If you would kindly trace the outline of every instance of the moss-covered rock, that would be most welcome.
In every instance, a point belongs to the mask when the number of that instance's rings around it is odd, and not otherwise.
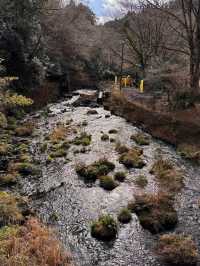
[[[113,217],[109,215],[102,215],[97,221],[93,222],[92,226],[91,227],[91,235],[99,240],[108,241],[115,239],[117,235],[118,229],[117,223]]]
[[[128,207],[129,209],[137,214],[141,225],[152,233],[157,233],[172,229],[177,225],[178,219],[177,213],[173,206],[173,202],[172,197],[166,194],[142,194],[144,195],[139,195],[135,196],[135,201],[131,202],[129,202]]]
[[[160,237],[157,248],[157,253],[160,257],[162,261],[163,261],[169,265],[184,266],[192,266],[196,265],[199,259],[199,256],[197,247],[191,237],[179,234],[165,234]]]
[[[85,178],[85,180],[92,181],[94,181],[99,177],[103,175],[107,175],[110,172],[114,170],[115,166],[112,162],[110,162],[106,159],[100,159],[100,160],[95,162],[92,164],[87,166],[85,165],[77,165],[76,170],[77,173],[81,176]]]
[[[183,179],[184,179],[183,175],[180,170],[175,167],[170,161],[161,159],[157,161],[156,161],[153,166],[150,172],[150,173],[155,175],[156,179],[163,188],[171,192],[175,192],[179,191],[183,188],[184,184]]]
[[[140,187],[143,188],[147,186],[148,182],[147,178],[145,177],[147,176],[139,175],[135,180],[135,184]]]
[[[147,135],[142,133],[137,133],[139,134],[133,135],[132,134],[131,139],[135,141],[138,145],[149,145],[150,143],[150,139]]]
[[[116,188],[118,184],[117,184],[113,178],[114,177],[108,176],[103,176],[99,177],[100,182],[100,186],[106,190],[112,190]]]
[[[121,171],[117,172],[116,172],[114,176],[117,181],[122,182],[124,181],[126,177],[126,173]]]
[[[108,141],[109,140],[109,136],[107,134],[103,134],[101,137],[101,140],[104,141]]]
[[[123,164],[128,168],[142,168],[146,165],[142,158],[139,156],[141,155],[140,151],[135,148],[132,149],[131,149],[126,153],[124,153],[120,156],[119,161],[119,162]]]
[[[131,211],[127,208],[123,208],[118,215],[118,219],[121,223],[125,223],[125,224],[130,222],[132,218]]]
[[[92,140],[92,136],[88,134],[85,132],[84,132],[79,135],[81,136],[77,136],[73,141],[74,146],[75,145],[79,145],[88,146],[90,145]]]
[[[8,125],[6,116],[1,112],[0,113],[0,128],[6,128],[7,126]]]

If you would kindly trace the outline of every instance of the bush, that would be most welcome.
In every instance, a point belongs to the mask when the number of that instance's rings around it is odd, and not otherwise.
[[[126,153],[124,153],[120,156],[119,161],[119,162],[123,164],[128,168],[143,168],[145,166],[145,162],[141,159],[140,155],[141,155],[140,151],[135,148],[130,150]]]
[[[183,176],[181,172],[173,166],[171,162],[166,160],[161,159],[154,163],[154,164],[150,172],[155,175],[156,178],[162,187],[163,187],[167,190],[171,191],[172,192],[180,191],[184,185],[183,180]]]
[[[116,146],[115,150],[120,154],[126,153],[130,150],[129,149],[127,146],[123,145],[119,142],[116,144]]]
[[[143,188],[147,186],[148,182],[147,178],[145,176],[141,175],[139,176],[135,179],[135,184],[140,187]]]
[[[98,221],[96,221],[92,224],[91,229],[91,235],[99,240],[108,241],[115,239],[117,234],[118,229],[117,227],[117,223],[112,216],[108,215],[104,215],[99,218]]]
[[[9,169],[7,169],[11,172],[18,172],[23,175],[35,175],[40,174],[40,172],[38,168],[32,164],[27,162],[21,162],[17,163],[12,163],[9,165]]]
[[[186,144],[181,144],[180,146],[179,144],[177,151],[183,158],[191,160],[196,162],[200,162],[200,148],[195,146],[196,145]]]
[[[118,220],[122,223],[129,223],[131,221],[132,217],[130,210],[127,208],[123,208],[120,212],[118,216]]]
[[[6,116],[1,112],[0,113],[0,128],[6,128],[7,126],[8,125]]]
[[[173,203],[172,198],[168,195],[159,193],[157,194],[147,194],[139,195],[135,196],[135,201],[131,202],[129,202],[128,207],[129,209],[137,214],[141,225],[152,233],[157,233],[172,229],[177,225],[178,219],[176,211],[173,207]]]
[[[57,143],[61,141],[65,141],[66,138],[71,131],[72,129],[69,127],[64,127],[63,125],[59,125],[59,126],[53,129],[53,130],[47,138],[53,143]]]
[[[88,146],[90,145],[92,140],[92,136],[84,132],[85,133],[81,133],[81,135],[77,137],[73,140],[73,144],[75,145],[79,145]]]
[[[6,143],[0,143],[0,156],[3,156],[8,155],[8,154],[10,150],[10,145]]]
[[[108,190],[114,190],[112,189],[116,188],[117,184],[114,179],[110,176],[102,176],[98,179],[100,179],[100,186],[105,189]]]
[[[107,134],[103,134],[101,137],[101,140],[104,141],[108,141],[109,140],[109,136]]]
[[[0,185],[8,185],[16,183],[16,178],[20,175],[16,172],[11,172],[13,173],[7,173],[6,175],[0,176]]]
[[[16,135],[20,137],[24,137],[31,136],[33,132],[34,128],[34,125],[31,123],[27,123],[22,126],[16,128],[15,131]]]
[[[15,226],[3,227],[0,231],[0,243],[1,247],[0,252],[0,265],[8,266],[12,265],[35,266],[35,265],[40,266],[60,266],[58,265],[67,266],[71,266],[71,261],[70,256],[61,248],[61,244],[56,240],[52,232],[44,226],[37,220],[32,218],[27,221],[25,225],[20,227]]]
[[[115,175],[115,179],[120,182],[123,182],[124,181],[126,177],[126,173],[124,172],[116,172]]]
[[[132,134],[131,139],[135,141],[138,145],[148,145],[150,144],[150,140],[148,136],[142,133],[137,133],[139,134],[133,135]]]
[[[161,236],[158,243],[157,252],[158,254],[164,262],[169,264],[170,265],[185,266],[189,266],[196,265],[199,257],[197,248],[195,244],[192,240],[190,236],[186,236],[177,234],[166,234],[162,236]]]
[[[115,169],[115,165],[111,162],[104,158],[105,159],[101,159],[88,166],[84,165],[79,165],[76,167],[76,171],[79,175],[83,177],[87,180],[90,181],[94,181],[99,177],[103,175],[107,175],[107,174]]]

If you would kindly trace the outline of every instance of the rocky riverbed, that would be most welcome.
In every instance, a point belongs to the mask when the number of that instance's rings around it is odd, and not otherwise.
[[[35,178],[27,176],[20,181],[20,189],[24,195],[29,196],[32,200],[32,207],[44,222],[53,226],[59,237],[66,247],[72,254],[75,266],[87,266],[98,265],[110,266],[114,265],[127,266],[157,266],[162,265],[154,253],[157,237],[141,227],[137,216],[133,213],[131,223],[124,225],[120,224],[117,239],[106,244],[91,237],[90,227],[93,220],[97,219],[101,214],[108,213],[116,218],[121,208],[126,207],[129,200],[133,199],[134,195],[145,192],[155,193],[160,189],[153,175],[149,173],[154,162],[159,158],[169,159],[180,168],[184,175],[185,188],[176,193],[175,206],[180,220],[174,232],[190,234],[199,247],[200,234],[199,230],[200,216],[199,212],[200,186],[199,180],[200,172],[199,167],[183,160],[172,147],[149,136],[150,144],[143,147],[143,153],[142,158],[146,165],[141,169],[128,169],[119,163],[119,155],[116,150],[116,143],[122,143],[130,147],[137,145],[130,137],[134,134],[140,133],[141,130],[133,126],[122,118],[111,114],[102,108],[74,107],[73,103],[80,97],[75,95],[71,100],[53,104],[31,116],[38,123],[31,144],[31,151],[34,157],[38,162],[42,171],[41,175]],[[76,166],[82,163],[89,164],[102,158],[107,158],[116,165],[115,171],[124,171],[127,175],[125,182],[121,183],[113,190],[108,192],[100,187],[98,179],[95,183],[86,183],[76,172]],[[70,144],[66,154],[60,157],[50,158],[49,149],[43,147],[48,146],[49,136],[54,129],[62,125],[70,127],[66,139]],[[83,133],[91,134],[91,144],[84,147],[75,145],[73,139]],[[142,188],[135,182],[136,178],[142,175],[147,178],[148,184]],[[102,141],[102,134],[107,134],[110,140]],[[115,134],[108,134],[114,130]]]

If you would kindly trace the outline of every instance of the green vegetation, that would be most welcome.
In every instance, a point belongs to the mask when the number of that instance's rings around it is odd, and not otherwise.
[[[115,144],[117,145],[116,146],[115,150],[120,154],[126,153],[130,150],[129,149],[127,146],[123,145],[119,142]]]
[[[139,134],[133,135],[132,134],[131,139],[135,141],[138,145],[148,145],[150,144],[150,140],[148,136],[142,133],[137,133]]]
[[[31,123],[27,123],[21,126],[16,128],[15,130],[15,134],[20,137],[27,137],[32,135],[34,129],[34,125]]]
[[[199,257],[198,251],[197,247],[193,241],[190,236],[186,236],[177,234],[165,234],[160,237],[157,249],[157,253],[164,262],[170,265],[183,266],[193,266],[197,264]]]
[[[99,240],[108,241],[115,239],[118,231],[117,223],[113,217],[109,215],[102,215],[98,220],[98,221],[93,222],[92,226],[91,227],[91,235]]]
[[[145,165],[145,163],[140,156],[141,154],[140,150],[139,150],[135,148],[131,149],[127,152],[122,154],[119,159],[119,162],[123,164],[128,168],[143,168]]]
[[[114,177],[108,176],[100,176],[99,178],[100,182],[100,186],[106,190],[112,190],[117,187],[118,184],[117,184],[113,178]]]
[[[8,125],[6,116],[1,112],[0,113],[0,128],[6,128],[7,126]]]
[[[74,146],[75,145],[79,145],[88,146],[90,145],[92,140],[92,136],[88,134],[85,132],[84,132],[79,135],[81,136],[77,136],[73,141]]]
[[[8,185],[16,183],[16,179],[19,175],[19,173],[17,172],[12,172],[10,173],[5,174],[1,176],[0,177],[0,185]]]
[[[118,219],[121,223],[125,223],[125,224],[130,222],[132,218],[131,211],[127,208],[123,208],[118,215]]]
[[[126,173],[121,171],[120,172],[116,172],[114,176],[117,181],[122,182],[124,181],[126,177]]]
[[[109,139],[109,135],[105,134],[104,133],[101,137],[101,140],[104,141],[108,141]]]
[[[79,165],[76,167],[76,171],[79,175],[83,177],[87,180],[90,181],[94,181],[99,177],[103,175],[107,175],[107,174],[115,169],[115,165],[111,162],[104,158],[105,159],[100,159],[100,160],[95,162],[92,164],[87,166],[85,165]]]
[[[6,143],[0,143],[0,156],[4,156],[8,154],[10,149],[10,145]]]
[[[191,160],[196,162],[200,162],[200,148],[195,146],[196,145],[186,144],[181,144],[180,146],[179,144],[177,151],[183,158]]]
[[[135,196],[135,201],[131,202],[129,202],[128,207],[129,209],[137,214],[141,225],[142,225],[142,227],[148,230],[152,233],[157,233],[172,229],[177,225],[178,219],[176,211],[173,207],[173,201],[171,197],[169,195],[165,194],[157,193],[159,194],[147,194],[139,195]]]
[[[181,189],[184,185],[183,180],[183,176],[179,169],[176,169],[170,161],[161,159],[154,163],[154,164],[150,172],[150,173],[154,174],[160,185],[167,190],[171,191],[172,192],[180,191]]]
[[[139,176],[135,179],[135,184],[140,187],[143,188],[147,186],[148,182],[147,178],[146,177],[146,176],[141,175]]]
[[[9,166],[9,171],[12,172],[18,172],[23,175],[36,175],[40,174],[40,170],[34,165],[30,163],[24,162],[18,162],[16,163],[11,163]]]

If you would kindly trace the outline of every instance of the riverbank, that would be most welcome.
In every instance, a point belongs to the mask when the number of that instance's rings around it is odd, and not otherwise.
[[[196,152],[198,153],[200,149],[200,141],[199,137],[200,131],[200,109],[198,105],[194,107],[186,110],[169,112],[160,111],[155,109],[155,104],[151,101],[142,96],[138,96],[131,99],[127,96],[127,94],[118,90],[113,90],[110,96],[105,99],[104,104],[105,108],[109,109],[112,113],[124,117],[128,121],[135,125],[139,126],[149,133],[154,137],[158,138],[178,147],[183,145],[188,147],[195,146],[196,148]]]

